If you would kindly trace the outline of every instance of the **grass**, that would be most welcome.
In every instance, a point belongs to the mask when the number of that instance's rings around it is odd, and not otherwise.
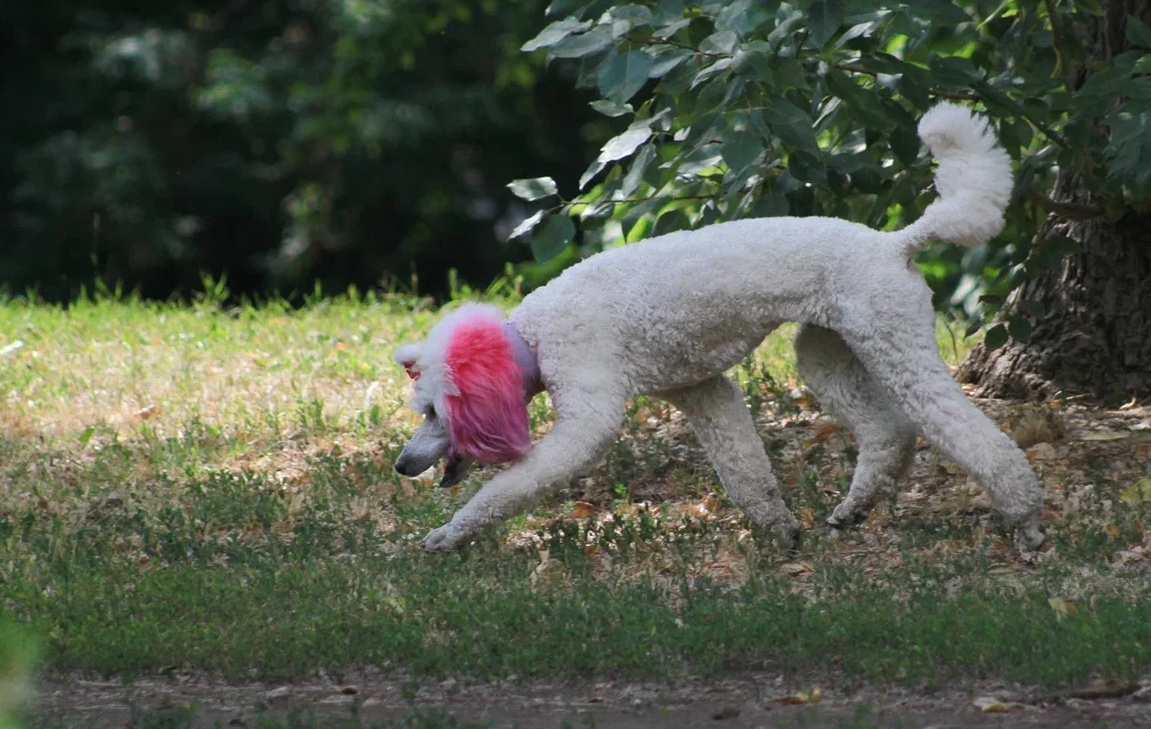
[[[450,491],[395,477],[390,465],[417,423],[404,407],[405,376],[390,360],[391,347],[426,332],[434,314],[408,298],[344,296],[293,310],[276,302],[227,309],[211,297],[188,307],[108,298],[63,309],[8,300],[0,308],[0,610],[37,639],[44,668],[130,677],[157,671],[207,670],[235,679],[294,679],[373,665],[407,677],[685,676],[766,667],[789,672],[835,672],[850,681],[879,680],[931,685],[950,678],[990,676],[1047,685],[1138,674],[1151,666],[1151,596],[1139,550],[1151,544],[1147,504],[1117,495],[1150,467],[1114,455],[1123,443],[1094,442],[1089,465],[1056,463],[1042,474],[1070,505],[1050,519],[1053,551],[1027,563],[1012,557],[1004,530],[963,477],[935,456],[925,458],[907,491],[880,509],[861,531],[838,541],[817,526],[847,487],[855,454],[850,439],[828,423],[796,381],[786,331],[775,334],[735,374],[758,418],[790,505],[809,529],[799,554],[779,554],[729,506],[681,417],[654,399],[633,402],[623,438],[591,476],[455,555],[424,555],[417,541],[460,507],[484,479],[484,471]],[[531,408],[536,431],[545,431],[551,415],[544,397]],[[941,350],[954,362],[964,351],[941,324]]]

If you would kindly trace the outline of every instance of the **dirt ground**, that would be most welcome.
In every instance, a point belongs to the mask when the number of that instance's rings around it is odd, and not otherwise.
[[[852,723],[860,706],[870,709],[865,725],[925,729],[1002,727],[1144,729],[1151,726],[1151,674],[1132,684],[1098,684],[1075,691],[1049,692],[989,681],[949,686],[929,692],[897,688],[844,690],[831,684],[818,687],[819,701],[810,703],[813,685],[791,685],[777,674],[747,673],[716,680],[629,682],[620,681],[471,684],[454,681],[413,683],[366,675],[345,677],[346,684],[320,680],[287,684],[236,684],[187,675],[138,680],[129,687],[118,681],[87,680],[77,676],[56,676],[40,683],[34,713],[43,720],[63,719],[67,725],[129,727],[128,700],[147,710],[166,706],[199,707],[197,725],[243,726],[261,710],[282,718],[294,709],[315,710],[317,717],[348,718],[354,703],[367,723],[409,716],[413,706],[437,707],[462,720],[492,722],[494,726],[527,729],[559,729],[566,720],[573,729],[592,726],[602,729],[634,729],[654,727],[737,729],[788,727],[829,728]]]

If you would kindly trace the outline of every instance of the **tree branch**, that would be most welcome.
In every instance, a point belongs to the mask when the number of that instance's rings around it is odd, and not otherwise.
[[[1027,195],[1027,201],[1066,220],[1088,220],[1103,216],[1106,212],[1102,207],[1070,202],[1053,200],[1046,196],[1039,193],[1032,192]]]
[[[684,200],[714,199],[719,197],[718,193],[677,196],[662,196],[658,192],[646,197],[630,198],[615,200],[575,201],[566,202],[552,209],[557,211],[563,207],[568,206],[575,206],[579,205],[586,206],[606,204],[614,204],[643,202],[662,197],[666,197],[668,202]]]
[[[1064,42],[1064,37],[1062,20],[1056,10],[1054,0],[1044,0],[1045,7],[1046,6],[1052,29],[1054,49],[1056,53],[1057,61],[1054,75],[1058,76],[1066,73],[1068,64],[1068,59]]]

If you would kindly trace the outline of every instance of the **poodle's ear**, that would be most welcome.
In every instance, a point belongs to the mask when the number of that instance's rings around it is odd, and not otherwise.
[[[394,356],[396,362],[405,368],[408,374],[413,380],[419,378],[420,372],[415,366],[422,349],[421,345],[408,343],[400,346],[396,349]]]
[[[490,463],[514,461],[530,447],[529,424],[521,374],[515,362],[511,346],[499,321],[477,318],[462,322],[453,330],[445,358],[456,393],[445,397],[453,452],[477,461]]]

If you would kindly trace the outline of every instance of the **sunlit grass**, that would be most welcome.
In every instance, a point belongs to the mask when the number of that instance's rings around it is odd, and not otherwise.
[[[298,677],[370,664],[406,674],[444,676],[681,675],[769,665],[785,670],[838,670],[859,678],[911,681],[947,675],[997,675],[1044,683],[1078,680],[1091,674],[1130,675],[1151,663],[1151,592],[1108,556],[1145,538],[1147,509],[1113,504],[1104,484],[1052,538],[1075,563],[1050,560],[1030,566],[1011,561],[1003,526],[984,514],[970,519],[970,491],[961,475],[949,479],[942,511],[909,501],[896,524],[885,508],[858,540],[837,541],[818,525],[847,485],[855,453],[849,438],[816,411],[795,375],[790,325],[773,334],[735,374],[755,412],[789,504],[808,529],[798,554],[780,553],[729,505],[685,424],[669,407],[645,397],[632,404],[620,442],[590,476],[455,555],[425,555],[417,542],[461,506],[490,470],[449,491],[397,477],[390,466],[417,421],[404,407],[407,378],[390,360],[394,344],[421,337],[437,316],[414,298],[342,296],[294,310],[276,302],[228,308],[209,300],[190,306],[107,300],[60,308],[8,301],[0,311],[0,609],[39,640],[47,669],[132,675],[165,667],[212,670],[234,677]],[[967,346],[941,321],[938,338],[946,360],[957,363]],[[1091,603],[1071,616],[1051,610],[1048,596]],[[531,410],[539,432],[547,428],[548,404],[544,397]],[[1091,526],[1107,504],[1108,532]]]

